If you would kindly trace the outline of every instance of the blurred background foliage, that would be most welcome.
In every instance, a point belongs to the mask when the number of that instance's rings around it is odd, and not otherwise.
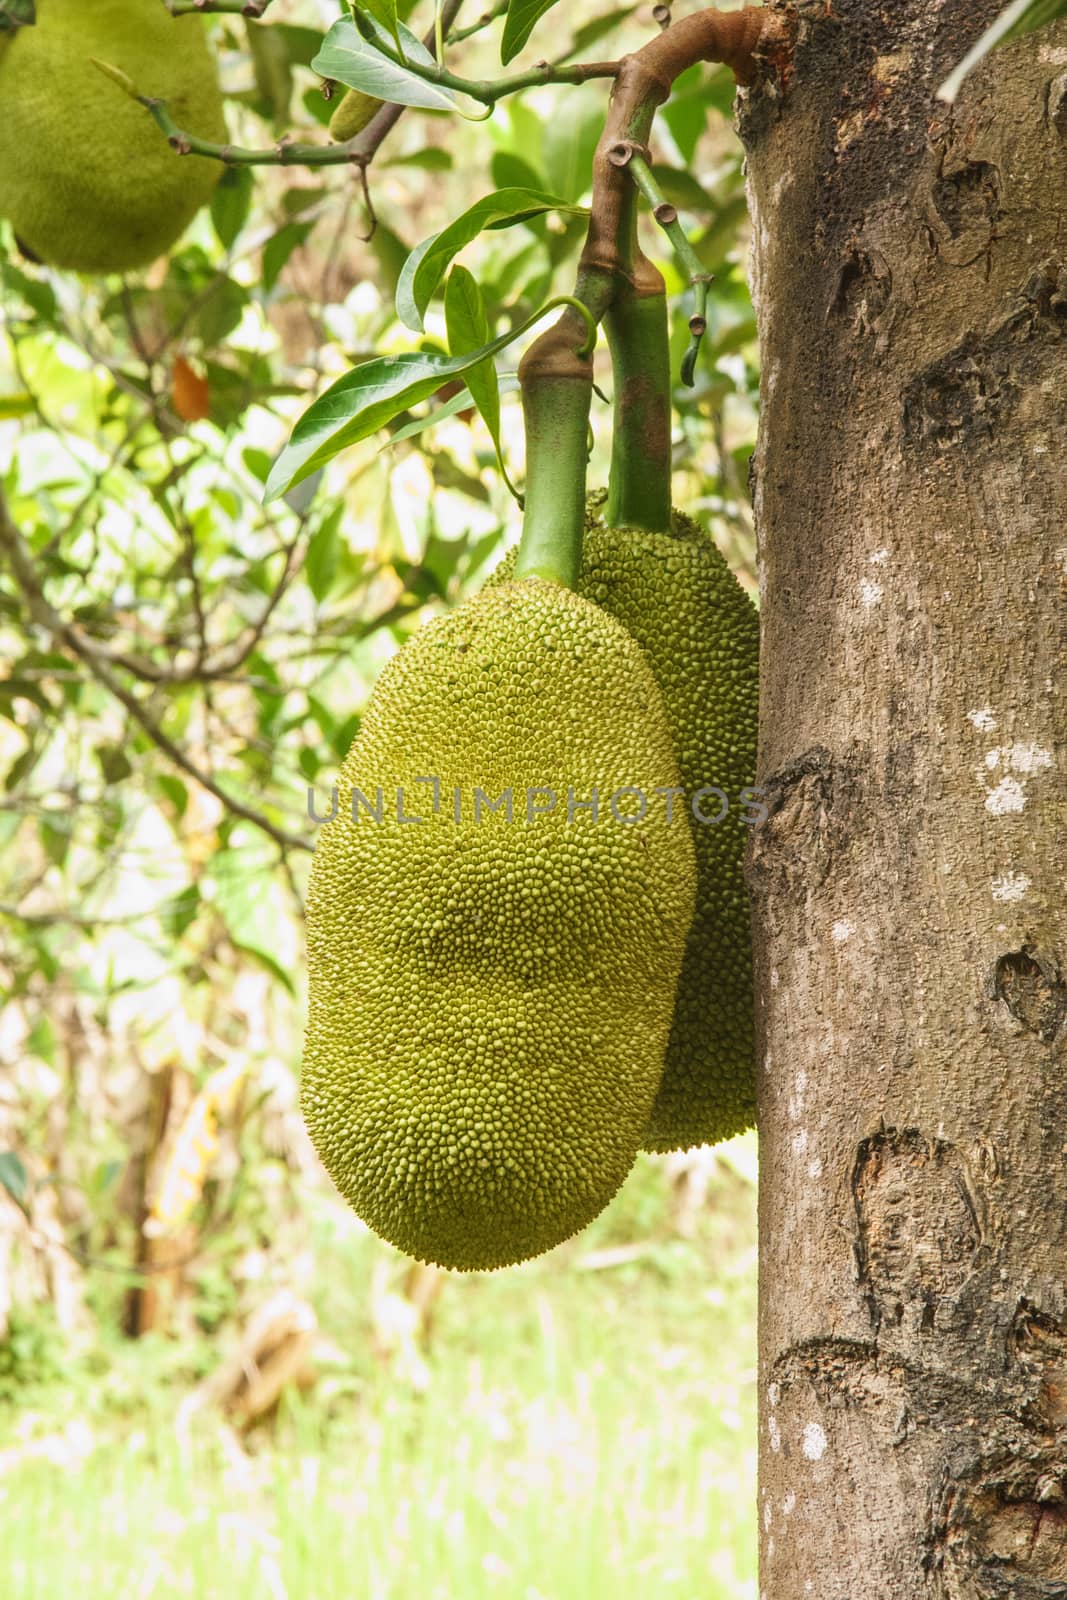
[[[309,785],[321,815],[378,667],[425,618],[479,586],[520,525],[486,428],[469,409],[431,420],[445,393],[267,507],[261,485],[296,416],[331,380],[374,353],[448,346],[440,298],[421,341],[397,320],[392,296],[407,252],[494,188],[524,184],[581,204],[608,95],[605,84],[540,87],[501,104],[488,124],[407,111],[367,173],[373,218],[356,174],[345,169],[232,168],[177,250],[141,277],[82,280],[27,263],[7,232],[0,243],[0,480],[31,562],[0,569],[0,1500],[4,1592],[52,1597],[72,1582],[151,1595],[387,1596],[754,1595],[754,1141],[673,1158],[642,1158],[617,1200],[589,1231],[544,1259],[493,1277],[418,1269],[367,1233],[335,1195],[307,1144],[296,1107],[303,1000],[301,899],[313,837]],[[696,388],[675,390],[675,502],[704,518],[741,581],[755,588],[746,466],[755,440],[756,334],[744,276],[746,212],[729,73],[709,67],[688,72],[656,123],[656,172],[715,280]],[[326,139],[331,107],[308,64],[340,9],[335,0],[275,0],[263,21],[213,16],[235,143]],[[584,220],[554,213],[477,237],[461,257],[479,283],[494,335],[571,288]],[[569,0],[546,17],[515,64],[618,56],[651,36],[650,9]],[[481,26],[473,8],[449,60],[470,77],[499,75],[499,10]],[[512,374],[523,344],[500,358],[504,458],[521,486],[523,430]],[[649,219],[644,242],[672,288],[675,374],[688,338],[682,280]],[[590,484],[605,482],[611,407],[595,400]],[[400,8],[420,32],[433,18],[426,4]],[[597,384],[610,400],[610,366],[600,351]]]

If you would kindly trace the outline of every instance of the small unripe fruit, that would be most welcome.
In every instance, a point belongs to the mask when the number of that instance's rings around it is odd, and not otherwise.
[[[381,107],[383,102],[358,90],[349,89],[331,116],[329,124],[330,135],[336,142],[343,143],[359,134],[370,122]]]

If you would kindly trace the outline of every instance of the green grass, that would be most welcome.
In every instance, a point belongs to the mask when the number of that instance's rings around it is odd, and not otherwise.
[[[438,1302],[424,1394],[367,1356],[369,1269],[388,1252],[328,1204],[315,1219],[316,1307],[325,1331],[352,1357],[346,1369],[285,1409],[273,1427],[253,1434],[247,1454],[230,1450],[214,1421],[183,1439],[172,1425],[176,1395],[146,1386],[133,1413],[127,1385],[123,1412],[92,1417],[90,1453],[67,1467],[30,1459],[0,1477],[0,1589],[13,1600],[53,1600],[66,1594],[235,1600],[553,1600],[677,1596],[682,1600],[755,1600],[754,1203],[752,1188],[728,1171],[717,1177],[692,1239],[671,1234],[662,1166],[648,1157],[595,1227],[551,1255],[506,1273],[450,1277]],[[596,1271],[582,1265],[592,1253],[635,1241],[649,1245],[641,1258]]]

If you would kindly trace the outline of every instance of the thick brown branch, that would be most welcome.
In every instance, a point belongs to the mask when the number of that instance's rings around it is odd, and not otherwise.
[[[605,128],[595,154],[592,213],[581,265],[583,275],[623,274],[640,293],[648,266],[637,250],[634,225],[636,198],[627,168],[630,152],[647,144],[656,108],[668,98],[674,81],[686,68],[702,60],[727,64],[742,85],[752,81],[760,54],[785,31],[785,23],[778,14],[760,5],[726,13],[709,9],[680,20],[620,63]],[[660,292],[661,284],[658,273],[643,286],[651,293]]]
[[[706,10],[677,22],[636,52],[619,61],[609,112],[595,155],[591,215],[574,293],[599,323],[609,312],[620,282],[639,297],[663,294],[663,279],[657,268],[640,252],[636,233],[636,188],[627,169],[633,152],[645,154],[656,108],[668,98],[674,81],[686,68],[703,60],[728,64],[741,84],[752,81],[760,55],[786,32],[786,22],[769,8],[755,6],[728,13]],[[568,310],[556,326],[539,337],[523,361],[523,376],[570,375],[581,340],[578,320]]]

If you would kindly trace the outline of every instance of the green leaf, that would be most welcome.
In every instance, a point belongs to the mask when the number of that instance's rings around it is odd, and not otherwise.
[[[242,453],[242,461],[249,472],[261,482],[265,482],[271,468],[271,458],[268,452],[251,446],[244,449]]]
[[[408,423],[392,434],[382,449],[387,449],[398,443],[415,436],[443,421],[473,406],[475,401],[470,389],[465,386],[447,401],[435,408],[425,416]],[[518,388],[518,380],[512,373],[498,378],[498,391],[502,393],[515,392]]]
[[[455,110],[458,103],[451,91],[431,83],[392,60],[362,36],[352,19],[342,18],[332,26],[312,64],[312,69],[321,76],[362,91],[386,102],[435,110]],[[406,59],[426,67],[435,68],[434,59],[417,38],[402,26],[398,25],[402,51]]]
[[[449,379],[469,372],[472,367],[510,345],[536,320],[536,316],[475,351],[452,357],[424,351],[408,352],[368,360],[334,383],[299,419],[289,441],[276,460],[267,481],[263,499],[270,501],[307,477],[350,445],[369,437],[393,417],[433,395]]]
[[[177,941],[195,920],[201,904],[199,890],[195,884],[190,884],[160,904],[159,913],[162,925],[170,938]]]
[[[484,346],[489,342],[490,329],[482,292],[476,280],[466,267],[457,264],[452,269],[447,282],[445,296],[445,314],[450,352],[456,356]],[[502,453],[500,435],[500,404],[498,380],[493,358],[488,358],[467,372],[467,385],[491,436],[502,475],[507,479],[507,472]]]
[[[323,127],[327,127],[345,91],[340,92],[330,100],[325,99],[319,86],[303,90],[301,101],[305,110],[314,122]]]
[[[720,82],[718,73],[707,73],[700,63],[684,70],[675,81],[669,100],[664,104],[660,115],[676,144],[682,160],[687,166],[691,165],[697,144],[708,123],[710,106],[718,104],[709,91]],[[727,109],[732,103],[734,81],[729,69],[724,69],[731,100],[727,102]]]
[[[441,171],[450,170],[453,166],[453,158],[450,152],[437,146],[430,146],[383,162],[376,162],[376,168],[392,168],[396,167],[413,168],[429,171]]]
[[[310,541],[305,562],[305,569],[308,585],[315,600],[320,603],[331,589],[337,570],[340,544],[337,518],[331,516],[324,521]]]
[[[399,52],[404,53],[399,29],[396,0],[362,0],[362,4],[357,8],[368,14],[379,23],[392,35]]]
[[[105,782],[109,784],[117,784],[132,773],[133,767],[123,747],[119,745],[97,745],[96,756]]]
[[[0,260],[0,280],[23,300],[36,314],[38,318],[47,323],[54,324],[57,316],[57,301],[53,290],[47,282],[33,279],[9,262]]]
[[[268,294],[274,288],[281,273],[292,254],[307,238],[311,233],[314,223],[287,223],[270,239],[264,248],[262,278],[263,288]]]
[[[212,903],[223,921],[232,944],[255,957],[266,966],[290,993],[294,992],[293,975],[278,962],[276,929],[284,910],[277,884],[269,864],[258,849],[237,847],[222,850],[215,855],[205,872],[205,878],[213,884]]]
[[[49,860],[57,867],[62,867],[68,854],[71,842],[70,825],[66,823],[56,826],[45,813],[41,815],[38,821],[38,830],[40,842]]]
[[[389,289],[394,296],[404,264],[410,252],[410,246],[379,218],[370,242],[370,248],[374,254],[381,272],[383,287]]]
[[[514,187],[523,187],[531,189],[544,189],[545,179],[527,159],[510,150],[499,150],[493,153],[490,164],[490,173],[495,186],[499,189]]]
[[[311,62],[318,49],[321,48],[324,36],[324,30],[294,24],[272,21],[270,25],[273,31],[284,41],[290,60],[293,64],[310,68]]]
[[[566,58],[580,57],[586,54],[590,47],[615,29],[639,8],[635,5],[631,5],[608,12],[592,19],[577,30],[572,39]]]
[[[581,209],[556,196],[525,188],[504,188],[484,197],[438,234],[422,242],[409,256],[401,273],[396,294],[397,313],[403,323],[414,331],[422,331],[425,313],[441,280],[455,255],[485,229],[513,226],[549,211],[578,213]]]
[[[97,1163],[90,1176],[88,1187],[88,1191],[94,1198],[98,1198],[114,1185],[124,1169],[124,1163],[117,1158]]]
[[[238,326],[250,299],[249,291],[230,277],[221,277],[201,296],[197,310],[187,323],[187,327],[198,334],[207,348],[212,349],[221,345]],[[274,240],[267,247],[268,252]]]
[[[1000,14],[937,90],[937,98],[950,103],[954,102],[966,77],[997,45],[1017,39],[1045,26],[1067,13],[1067,0],[1014,0]]]
[[[260,102],[258,109],[264,112],[274,121],[284,123],[288,116],[293,84],[292,64],[287,44],[276,27],[249,19],[246,23],[246,34],[256,87]]]
[[[549,187],[569,202],[576,202],[591,186],[593,156],[603,128],[608,96],[602,86],[588,84],[569,91],[545,125],[542,149],[542,163]]]
[[[33,26],[36,22],[36,13],[35,0],[0,0],[0,38],[6,32],[12,32],[22,26]]]
[[[718,203],[689,171],[656,163],[651,169],[666,199],[679,210],[690,211],[699,214],[715,212]]]
[[[24,1166],[19,1156],[14,1151],[0,1151],[0,1185],[23,1212],[27,1215],[28,1177]]]
[[[210,204],[210,212],[215,234],[225,249],[232,247],[248,217],[253,190],[253,179],[249,169],[242,167],[229,167],[224,170],[213,192]]]
[[[506,66],[526,43],[534,27],[541,17],[556,4],[556,0],[509,0],[507,14],[501,44],[501,61]]]
[[[179,818],[184,816],[188,803],[188,790],[185,784],[179,779],[171,774],[164,774],[157,775],[155,781],[157,786],[174,808]]]

